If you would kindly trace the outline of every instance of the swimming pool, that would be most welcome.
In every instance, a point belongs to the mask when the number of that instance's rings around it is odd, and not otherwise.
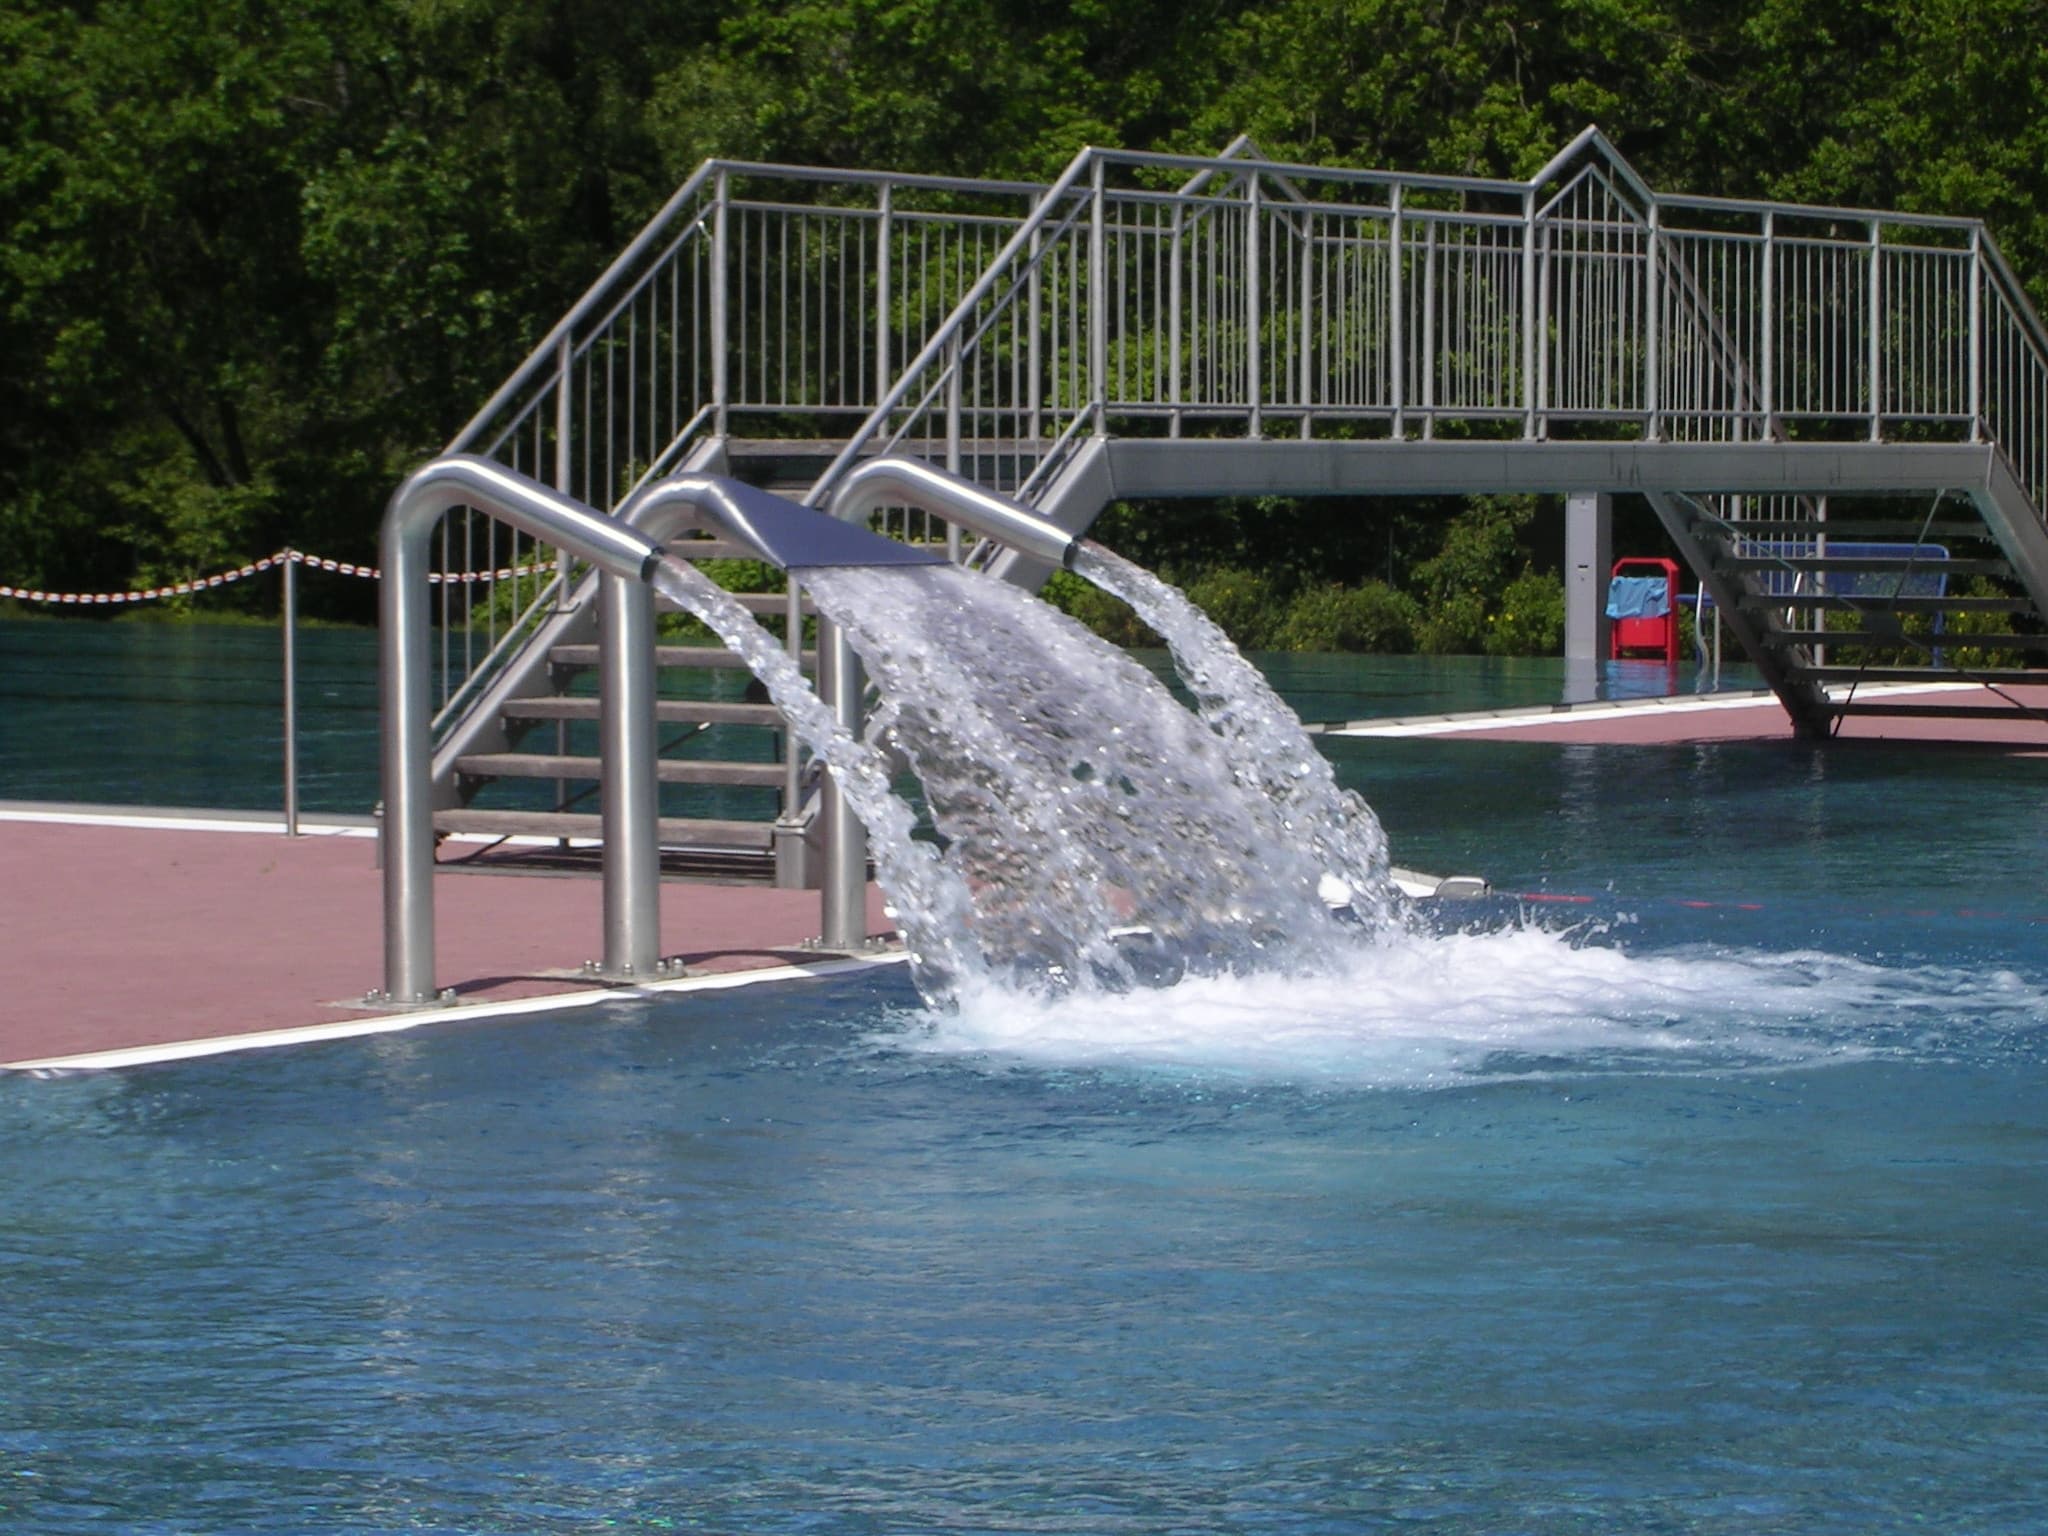
[[[0,1083],[0,1272],[15,1324],[0,1337],[0,1523],[23,1530],[1289,1531],[2037,1531],[2048,1518],[2048,907],[2038,763],[1979,755],[1784,748],[1581,749],[1458,742],[1358,742],[1331,748],[1381,811],[1402,863],[1486,872],[1507,895],[1363,972],[1306,983],[1204,984],[1080,1014],[971,1006],[945,1021],[922,1015],[900,969],[111,1074]]]

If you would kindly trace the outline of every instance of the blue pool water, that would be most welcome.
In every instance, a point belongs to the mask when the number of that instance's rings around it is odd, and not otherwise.
[[[1425,935],[1318,978],[1228,981],[1055,1009],[974,998],[955,1016],[925,1015],[900,968],[96,1075],[0,1080],[0,1529],[34,1532],[1730,1532],[2040,1531],[2048,1526],[2048,817],[2032,760],[1852,747],[1562,748],[1459,741],[1330,742],[1343,778],[1375,800],[1403,864],[1486,873],[1507,896],[1442,913]]]

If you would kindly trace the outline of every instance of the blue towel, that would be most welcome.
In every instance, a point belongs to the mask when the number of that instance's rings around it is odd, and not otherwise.
[[[1611,619],[1664,617],[1669,611],[1669,592],[1667,579],[1662,575],[1634,577],[1626,576],[1610,578],[1606,615]]]

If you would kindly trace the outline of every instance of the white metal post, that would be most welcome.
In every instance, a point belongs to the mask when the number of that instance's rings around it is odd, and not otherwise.
[[[1970,237],[1971,264],[1968,299],[1968,410],[1970,421],[1970,442],[1983,442],[1983,391],[1985,360],[1982,302],[1986,268],[1981,229],[1973,228]]]
[[[1881,440],[1882,392],[1882,261],[1881,228],[1876,220],[1871,220],[1869,232],[1869,283],[1867,360],[1869,411],[1869,439],[1874,442]]]
[[[1776,329],[1776,279],[1777,257],[1774,214],[1766,210],[1762,218],[1760,333],[1759,344],[1760,435],[1768,440],[1777,438],[1776,407],[1776,359],[1778,348]]]
[[[711,381],[714,412],[714,432],[721,440],[730,434],[729,343],[729,264],[730,174],[721,170],[716,179],[712,232],[712,270],[710,278]]]
[[[956,332],[950,340],[946,354],[946,366],[949,380],[946,395],[946,468],[951,473],[960,474],[962,466],[962,371],[964,356],[960,335]],[[960,531],[957,524],[948,521],[946,525],[947,558],[955,564],[960,563],[962,556]]]
[[[1185,205],[1177,202],[1173,211],[1169,280],[1169,436],[1179,437],[1182,429],[1181,382],[1184,287]]]
[[[1524,197],[1521,251],[1521,293],[1520,316],[1522,339],[1521,353],[1524,437],[1531,440],[1537,436],[1537,390],[1536,365],[1537,343],[1535,233],[1535,192],[1533,187]]]
[[[1043,243],[1042,230],[1034,227],[1029,246],[1029,273],[1027,291],[1026,381],[1028,408],[1028,439],[1035,445],[1043,440],[1043,395],[1041,330],[1043,322],[1043,272],[1041,262]],[[1043,203],[1034,204],[1034,210]]]
[[[282,630],[283,768],[283,812],[286,836],[299,836],[298,735],[296,671],[297,587],[297,552],[288,548],[283,555],[281,619]]]
[[[1263,348],[1262,344],[1263,298],[1262,268],[1263,256],[1262,204],[1259,177],[1253,174],[1246,176],[1247,190],[1245,203],[1247,224],[1244,284],[1246,323],[1246,396],[1249,408],[1248,435],[1254,438],[1263,437]]]
[[[886,398],[894,382],[892,356],[893,256],[893,184],[884,183],[880,193],[877,235],[877,305],[875,323],[875,397],[877,405]]]
[[[1437,224],[1432,220],[1425,225],[1424,268],[1423,333],[1420,356],[1423,416],[1422,435],[1425,441],[1434,437],[1436,389]]]
[[[1106,436],[1107,351],[1107,269],[1105,189],[1106,163],[1099,158],[1093,163],[1088,286],[1090,395],[1094,435]]]
[[[1662,298],[1661,275],[1661,209],[1653,202],[1649,210],[1649,230],[1647,246],[1645,289],[1646,293],[1645,310],[1646,333],[1644,353],[1645,378],[1644,393],[1647,438],[1653,442],[1663,438],[1661,415],[1661,316]]]
[[[1390,233],[1389,320],[1388,329],[1390,405],[1392,409],[1391,435],[1397,440],[1405,437],[1404,411],[1406,390],[1405,335],[1404,189],[1397,183],[1391,190],[1389,227]]]
[[[1312,439],[1312,409],[1314,394],[1312,365],[1313,347],[1313,310],[1312,291],[1314,270],[1315,218],[1314,213],[1302,213],[1302,248],[1299,266],[1300,309],[1299,340],[1301,354],[1298,371],[1299,402],[1301,407],[1300,435],[1303,440]]]

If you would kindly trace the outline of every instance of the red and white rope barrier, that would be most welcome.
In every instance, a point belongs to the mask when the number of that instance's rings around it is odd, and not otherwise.
[[[49,605],[84,606],[128,605],[207,591],[256,575],[287,562],[324,572],[369,579],[382,579],[378,568],[285,549],[253,562],[206,577],[141,590],[121,592],[55,592],[0,584],[0,598]],[[510,581],[520,577],[540,579],[543,571],[533,567],[508,567],[495,570],[429,573],[430,583],[464,585]]]

